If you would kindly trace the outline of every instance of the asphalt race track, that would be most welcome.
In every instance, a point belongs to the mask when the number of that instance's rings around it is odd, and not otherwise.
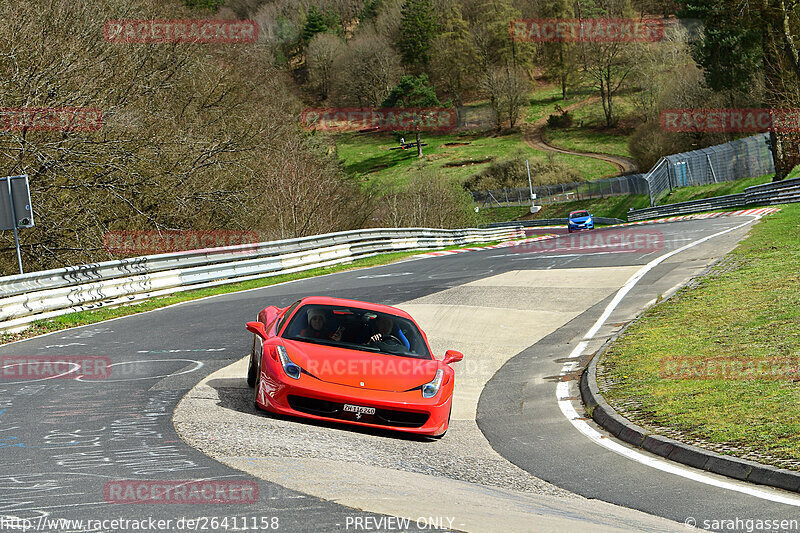
[[[746,234],[751,217],[731,217],[598,230],[520,246],[416,259],[200,300],[126,318],[60,332],[0,347],[5,371],[0,386],[0,531],[14,531],[13,525],[28,520],[42,531],[132,531],[131,524],[109,525],[111,519],[150,520],[140,531],[225,530],[244,529],[292,531],[396,531],[405,530],[546,531],[580,530],[680,531],[691,516],[701,528],[705,520],[798,519],[800,498],[782,491],[757,487],[681,467],[668,472],[587,439],[564,414],[556,390],[567,358],[630,277],[651,260],[699,239],[730,230],[671,257],[651,269],[619,303],[586,348],[587,355],[659,295],[665,295],[733,248]],[[457,380],[452,429],[438,442],[272,416],[254,411],[242,364],[253,338],[242,326],[267,304],[285,306],[310,293],[394,304],[410,311],[428,334],[438,357],[448,348],[462,349],[466,359],[455,364]],[[109,358],[112,372],[104,379],[8,377],[14,361],[35,356]],[[177,503],[130,503],[127,487],[155,480],[213,484],[217,497],[214,503],[184,497]],[[57,519],[84,520],[82,524],[55,523]],[[408,524],[391,517],[412,517]]]

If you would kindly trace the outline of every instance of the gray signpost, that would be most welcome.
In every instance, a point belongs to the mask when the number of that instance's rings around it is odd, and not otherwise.
[[[0,178],[0,230],[13,230],[19,269],[21,274],[24,273],[22,264],[18,232],[18,228],[29,228],[34,226],[34,221],[27,175]]]
[[[536,195],[533,191],[529,164],[529,160],[526,160],[526,166],[529,183],[530,194],[531,204],[530,213],[536,213],[540,210],[542,206],[535,206]]]

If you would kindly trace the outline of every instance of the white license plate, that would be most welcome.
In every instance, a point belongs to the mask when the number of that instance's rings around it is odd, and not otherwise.
[[[357,405],[344,404],[343,410],[346,412],[351,412],[371,415],[375,415],[376,409],[371,407],[355,406]]]

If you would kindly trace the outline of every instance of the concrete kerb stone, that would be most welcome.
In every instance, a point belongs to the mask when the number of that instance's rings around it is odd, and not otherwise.
[[[760,465],[760,468],[754,468],[750,473],[747,480],[756,483],[775,487],[795,492],[800,491],[800,476],[793,472],[767,465]]]
[[[596,364],[607,348],[633,324],[635,320],[624,327],[605,343],[594,355],[582,374],[579,385],[582,399],[593,420],[599,425],[620,439],[652,453],[679,463],[739,480],[800,493],[800,473],[787,470],[735,457],[726,456],[659,435],[650,434],[643,428],[621,416],[605,400],[600,392],[596,378]]]
[[[598,356],[611,341],[607,341],[604,345],[592,359],[586,371],[581,376],[581,392],[585,405],[591,405],[592,418],[600,425],[622,440],[641,448],[648,435],[647,430],[631,422],[617,413],[603,398],[596,383],[596,378],[587,379],[587,374],[596,376],[596,367]]]

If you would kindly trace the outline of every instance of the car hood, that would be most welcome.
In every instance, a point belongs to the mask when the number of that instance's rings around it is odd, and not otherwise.
[[[583,223],[592,219],[592,217],[588,216],[584,216],[586,217],[577,217],[569,219],[571,223]]]
[[[291,360],[313,376],[326,382],[365,389],[399,392],[409,390],[420,386],[434,379],[437,370],[442,365],[439,361],[431,359],[420,359],[376,353],[297,341],[286,340],[284,344]]]

